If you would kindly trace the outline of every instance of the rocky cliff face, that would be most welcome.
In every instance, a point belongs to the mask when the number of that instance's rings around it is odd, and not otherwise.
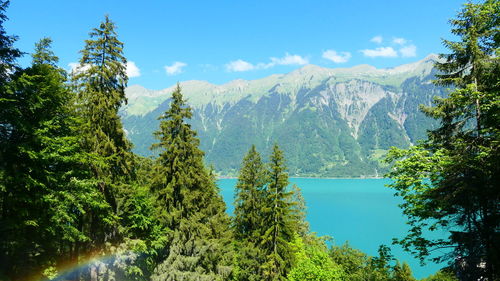
[[[434,73],[433,64],[436,57],[432,55],[421,61],[390,69],[378,69],[368,66],[360,66],[348,69],[330,69],[309,65],[285,75],[273,75],[263,79],[251,81],[237,80],[224,85],[215,85],[201,81],[188,81],[180,84],[184,95],[193,109],[192,127],[199,132],[202,148],[206,153],[206,160],[213,165],[218,172],[225,175],[233,175],[238,171],[243,156],[253,143],[265,154],[274,143],[278,142],[286,152],[290,174],[300,176],[380,176],[386,168],[379,161],[390,146],[405,147],[425,137],[425,130],[434,126],[434,122],[418,111],[419,104],[430,105],[434,96],[444,96],[444,91],[430,83]],[[127,89],[129,104],[122,112],[125,127],[137,153],[144,155],[155,155],[148,148],[154,141],[152,134],[158,127],[157,117],[167,109],[172,88],[159,91],[151,91],[138,86],[133,86]]]

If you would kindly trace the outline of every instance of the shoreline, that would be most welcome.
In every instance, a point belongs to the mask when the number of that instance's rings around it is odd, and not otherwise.
[[[384,177],[374,177],[376,176],[370,177],[317,177],[297,176],[291,176],[288,178],[293,179],[333,179],[331,180],[338,179],[343,179],[341,180],[350,179],[354,179],[358,180],[367,179],[388,179]],[[238,177],[224,176],[216,176],[217,180],[226,179],[238,179]]]

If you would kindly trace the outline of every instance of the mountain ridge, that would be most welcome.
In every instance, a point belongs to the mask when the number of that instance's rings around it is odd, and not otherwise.
[[[331,69],[308,65],[286,74],[278,74],[255,80],[234,80],[222,85],[216,85],[203,81],[193,80],[180,83],[183,94],[193,111],[193,117],[190,123],[199,135],[201,148],[206,154],[206,161],[214,166],[217,172],[225,176],[235,175],[243,155],[252,144],[265,153],[276,141],[282,147],[289,162],[289,171],[292,176],[363,177],[380,176],[388,167],[380,161],[391,146],[406,147],[427,136],[426,131],[437,124],[419,111],[419,104],[431,105],[434,96],[446,96],[445,90],[430,83],[436,72],[433,66],[437,56],[431,55],[417,62],[388,69],[378,69],[362,66],[345,69]],[[127,89],[130,104],[122,110],[122,119],[128,136],[135,145],[134,151],[145,156],[155,156],[149,148],[154,141],[153,133],[158,127],[158,117],[169,108],[169,97],[172,87],[158,91],[149,90],[139,86],[132,86]]]
[[[423,59],[419,61],[390,68],[381,68],[379,69],[367,64],[363,64],[347,68],[328,68],[315,65],[309,64],[285,74],[275,74],[258,79],[253,80],[235,79],[223,84],[215,84],[202,80],[190,80],[179,82],[186,98],[191,106],[197,107],[214,100],[221,99],[220,95],[227,95],[226,99],[230,100],[241,99],[245,94],[254,96],[254,101],[261,97],[256,93],[261,93],[269,90],[271,86],[284,84],[289,86],[309,84],[311,86],[315,86],[325,79],[335,78],[337,82],[356,78],[369,81],[376,82],[382,85],[398,86],[407,78],[418,74],[424,76],[429,74],[432,69],[433,62],[438,60],[437,54],[429,54]],[[139,85],[131,85],[126,89],[126,93],[129,103],[122,108],[122,113],[128,115],[143,115],[148,113],[161,103],[164,98],[169,96],[174,89],[175,85],[159,90],[151,90]],[[388,79],[391,75],[400,75],[400,77]],[[288,87],[282,91],[290,91]],[[221,102],[227,101],[224,98]],[[302,81],[297,81],[298,77]]]

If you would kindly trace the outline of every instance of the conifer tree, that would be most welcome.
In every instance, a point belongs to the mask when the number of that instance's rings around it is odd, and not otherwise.
[[[295,203],[291,201],[292,192],[286,190],[289,183],[285,165],[283,153],[275,143],[270,158],[268,180],[268,184],[266,188],[266,193],[265,206],[263,210],[263,227],[264,231],[261,244],[262,243],[266,256],[266,263],[262,265],[263,273],[263,280],[284,280],[291,267],[293,256],[290,243],[293,239],[294,232],[295,216],[293,212],[293,207]]]
[[[4,167],[0,181],[0,185],[6,187],[0,217],[0,232],[3,236],[0,251],[1,270],[14,279],[21,278],[31,275],[39,276],[46,272],[52,272],[59,261],[70,258],[70,250],[68,246],[74,241],[82,241],[86,239],[78,227],[78,213],[93,197],[79,181],[87,177],[87,171],[81,163],[83,154],[78,141],[77,128],[78,122],[72,106],[73,98],[66,84],[66,76],[65,71],[55,66],[58,59],[50,49],[51,39],[45,38],[37,43],[32,66],[17,73],[6,88],[10,96],[7,108],[13,114],[4,116],[10,127],[10,133],[5,141],[4,159],[2,163]]]
[[[186,121],[192,117],[191,110],[182,97],[180,86],[178,84],[173,93],[170,108],[160,118],[160,130],[154,134],[160,142],[153,146],[161,150],[157,162],[156,174],[151,188],[157,197],[158,215],[161,222],[167,230],[167,246],[163,252],[162,260],[155,270],[151,280],[222,280],[230,274],[230,268],[225,266],[229,229],[229,220],[225,210],[225,206],[218,191],[213,174],[203,164],[203,153],[199,148],[199,141],[196,137],[196,133]]]
[[[9,5],[10,1],[0,0],[0,178],[2,178],[6,168],[4,159],[6,158],[5,153],[8,151],[9,143],[12,137],[12,125],[9,123],[17,113],[13,105],[14,97],[12,97],[12,92],[6,89],[7,82],[9,82],[12,75],[17,68],[17,63],[16,61],[23,53],[12,45],[16,42],[18,36],[8,35],[3,25],[8,18],[5,13]],[[0,217],[1,215],[3,202],[5,201],[4,196],[6,195],[4,186],[0,183]]]
[[[115,24],[106,16],[103,22],[89,33],[90,39],[86,40],[84,48],[80,52],[82,56],[79,62],[79,66],[72,74],[74,90],[77,94],[77,110],[83,121],[81,128],[81,145],[89,156],[85,161],[92,173],[92,177],[87,183],[93,187],[91,193],[96,195],[95,199],[89,207],[82,215],[79,222],[82,230],[89,238],[86,243],[78,243],[74,246],[75,258],[92,253],[97,254],[104,254],[105,245],[116,244],[120,242],[124,233],[120,233],[119,220],[118,214],[124,213],[117,208],[125,204],[118,204],[120,197],[131,193],[126,190],[134,187],[128,184],[133,175],[133,156],[130,150],[132,145],[126,138],[118,112],[119,108],[127,102],[125,91],[128,80],[126,72],[126,60],[123,54],[123,44],[118,38]],[[96,271],[94,267],[89,271]]]
[[[265,196],[264,189],[267,182],[267,170],[262,162],[260,154],[257,151],[255,145],[252,146],[244,158],[236,186],[234,219],[233,224],[236,241],[235,242],[235,276],[237,280],[260,280],[262,277],[261,266],[265,261],[265,255],[263,251],[261,243],[263,231],[263,209],[265,202]]]
[[[235,236],[239,239],[248,239],[256,243],[261,234],[262,208],[264,200],[264,189],[266,182],[266,170],[259,153],[258,153],[254,144],[252,146],[243,160],[242,167],[239,174],[236,186],[234,220]]]
[[[116,25],[106,16],[103,22],[89,33],[91,39],[85,40],[85,47],[81,52],[82,56],[79,62],[79,66],[73,73],[74,84],[78,94],[81,112],[85,122],[83,128],[84,146],[90,152],[102,157],[91,166],[95,175],[99,179],[101,188],[106,189],[105,177],[115,179],[130,173],[130,152],[131,144],[126,138],[118,112],[119,108],[127,102],[125,91],[128,80],[126,72],[126,59],[123,54],[123,43],[117,39]]]
[[[6,167],[6,154],[9,149],[9,145],[11,142],[13,130],[11,122],[15,117],[17,113],[14,104],[14,97],[12,96],[12,92],[6,89],[7,82],[9,82],[11,76],[15,71],[17,67],[16,61],[23,53],[19,50],[13,47],[13,43],[17,40],[17,36],[8,35],[5,30],[4,25],[5,22],[8,18],[5,13],[10,1],[0,0],[0,179],[3,179]],[[5,201],[6,192],[5,187],[0,181],[0,220],[2,216],[3,204]],[[0,264],[5,264],[1,259]],[[0,231],[0,235],[5,232]],[[2,240],[2,236],[0,236],[0,240]]]

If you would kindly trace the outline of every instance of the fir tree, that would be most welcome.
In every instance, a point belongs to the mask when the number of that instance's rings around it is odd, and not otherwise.
[[[7,87],[11,98],[7,105],[12,115],[5,116],[10,127],[9,138],[5,139],[4,164],[0,185],[6,188],[1,209],[0,220],[2,239],[0,254],[1,270],[14,279],[21,278],[31,275],[41,276],[44,272],[52,272],[61,260],[71,258],[71,250],[69,246],[75,241],[82,241],[87,239],[78,227],[78,210],[84,209],[93,196],[80,181],[89,175],[82,162],[84,155],[78,141],[77,128],[79,123],[72,106],[73,98],[66,84],[66,76],[64,70],[56,67],[57,59],[50,49],[51,39],[45,38],[37,43],[32,66],[17,73]]]
[[[264,201],[264,189],[266,182],[266,170],[261,158],[253,144],[245,157],[244,157],[241,170],[238,177],[238,181],[236,185],[235,200],[234,222],[235,234],[238,239],[247,239],[253,242],[258,242],[257,238],[261,235],[262,208]]]
[[[245,157],[244,157],[236,186],[234,219],[233,224],[236,240],[234,244],[236,248],[235,265],[235,277],[239,280],[260,280],[262,277],[261,266],[265,261],[265,255],[261,245],[263,230],[263,209],[265,202],[265,196],[264,189],[267,182],[266,178],[267,171],[255,146],[253,144]]]
[[[126,211],[117,209],[127,205],[123,203],[119,204],[123,196],[129,196],[135,193],[134,186],[130,186],[130,181],[133,177],[133,156],[130,150],[132,145],[126,138],[118,112],[120,107],[126,103],[125,89],[128,81],[126,73],[126,60],[123,54],[123,43],[118,40],[115,24],[106,16],[103,22],[89,33],[91,39],[85,40],[85,46],[80,52],[82,56],[79,62],[79,66],[72,74],[74,90],[77,94],[77,110],[83,121],[81,128],[81,145],[89,156],[85,161],[92,173],[92,177],[87,183],[93,187],[91,193],[96,195],[95,199],[89,207],[82,215],[79,222],[81,229],[89,238],[86,243],[78,243],[74,246],[75,260],[83,255],[94,254],[103,254],[106,250],[105,245],[115,245],[122,241],[125,230],[120,228],[118,214],[126,214]],[[92,275],[95,267],[90,269]]]
[[[10,1],[0,0],[0,180],[4,177],[6,166],[6,154],[9,149],[9,145],[12,140],[13,125],[9,123],[16,118],[17,111],[14,105],[16,99],[13,95],[6,87],[12,75],[18,67],[16,61],[23,53],[12,45],[17,40],[17,36],[7,35],[4,26],[5,21],[8,19],[5,13]],[[5,201],[6,192],[5,187],[0,182],[0,217],[2,216],[3,204]],[[0,260],[0,264],[4,264],[2,260]]]
[[[168,242],[163,254],[162,260],[155,270],[151,280],[222,280],[230,274],[230,269],[226,266],[229,220],[225,212],[225,206],[216,186],[214,176],[203,164],[203,153],[199,148],[199,141],[196,137],[196,133],[185,120],[192,118],[192,113],[182,96],[180,86],[173,91],[170,107],[160,118],[160,130],[154,134],[160,142],[153,146],[162,150],[157,160],[156,176],[153,180],[152,190],[156,193],[159,219],[168,232]]]
[[[126,59],[123,55],[123,43],[117,39],[116,25],[107,16],[98,28],[94,28],[89,34],[91,39],[85,40],[85,47],[81,52],[82,56],[79,62],[79,66],[73,73],[74,84],[79,97],[80,109],[85,123],[83,127],[84,146],[90,152],[100,156],[92,168],[96,177],[101,181],[101,188],[105,188],[104,177],[115,179],[130,173],[130,152],[131,145],[126,138],[118,112],[121,106],[127,103],[125,92],[128,80],[126,73]]]
[[[264,231],[261,243],[263,246],[266,256],[266,263],[262,265],[263,273],[263,280],[284,280],[291,267],[293,255],[290,244],[293,239],[294,232],[295,216],[293,212],[293,207],[295,203],[291,201],[292,192],[286,190],[289,183],[285,165],[283,153],[279,148],[277,144],[275,144],[270,158],[268,180],[268,184],[266,188],[266,195],[265,204],[263,210],[263,229]]]

